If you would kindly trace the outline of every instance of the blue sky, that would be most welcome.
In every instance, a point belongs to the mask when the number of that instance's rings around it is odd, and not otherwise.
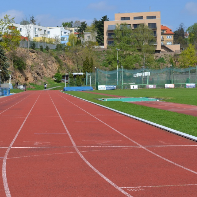
[[[29,17],[33,15],[36,18],[37,24],[39,21],[42,26],[61,26],[62,22],[74,21],[76,20],[85,21],[90,25],[94,18],[100,20],[102,16],[107,15],[110,20],[114,20],[114,14],[117,13],[145,12],[150,11],[161,11],[161,24],[166,25],[174,31],[178,28],[181,23],[187,28],[197,22],[197,0],[155,0],[89,0],[56,0],[52,1],[48,0],[35,0],[31,1],[25,0],[10,0],[1,2],[0,11],[0,19],[6,14],[15,17],[15,22],[19,24],[22,19],[29,19]]]

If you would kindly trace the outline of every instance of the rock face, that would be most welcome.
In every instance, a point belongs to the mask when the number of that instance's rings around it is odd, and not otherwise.
[[[54,75],[57,71],[59,66],[54,57],[48,53],[44,53],[39,51],[31,50],[33,49],[27,50],[28,49],[18,48],[16,52],[16,55],[21,58],[26,62],[26,69],[25,69],[21,71],[17,69],[15,69],[11,60],[9,70],[11,71],[12,79],[12,83],[17,82],[19,82],[19,84],[30,83],[38,83],[44,80],[45,77],[53,77]]]

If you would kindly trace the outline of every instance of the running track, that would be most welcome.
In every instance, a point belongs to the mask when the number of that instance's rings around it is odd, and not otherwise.
[[[197,186],[197,143],[175,135],[138,121],[92,104],[57,91],[27,91],[22,93],[0,99],[0,160],[2,168],[1,172],[0,189],[0,196],[3,197],[68,197],[89,197],[154,196],[171,197],[180,196],[196,196]]]

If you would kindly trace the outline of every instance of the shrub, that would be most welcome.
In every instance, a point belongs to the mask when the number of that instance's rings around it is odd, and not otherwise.
[[[43,51],[43,46],[41,44],[40,49],[40,51],[44,52]]]
[[[61,74],[57,72],[54,76],[56,82],[60,83],[62,79],[62,75]]]
[[[26,69],[26,64],[24,60],[23,59],[23,58],[16,56],[14,56],[13,61],[14,68],[20,70],[21,71]]]

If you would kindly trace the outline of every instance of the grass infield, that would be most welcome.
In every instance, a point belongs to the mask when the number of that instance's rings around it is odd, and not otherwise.
[[[130,103],[112,101],[114,102],[107,102],[99,101],[98,98],[111,98],[108,96],[99,95],[95,94],[91,94],[84,92],[77,92],[71,91],[69,92],[65,92],[72,95],[77,96],[96,103],[130,114],[156,123],[188,134],[192,135],[197,137],[197,117],[192,116],[178,113],[144,106],[137,105]],[[197,89],[150,89],[128,90],[121,90],[99,91],[92,91],[94,92],[106,94],[116,95],[130,97],[145,97],[158,98],[164,101],[178,103],[193,105],[197,105]]]

